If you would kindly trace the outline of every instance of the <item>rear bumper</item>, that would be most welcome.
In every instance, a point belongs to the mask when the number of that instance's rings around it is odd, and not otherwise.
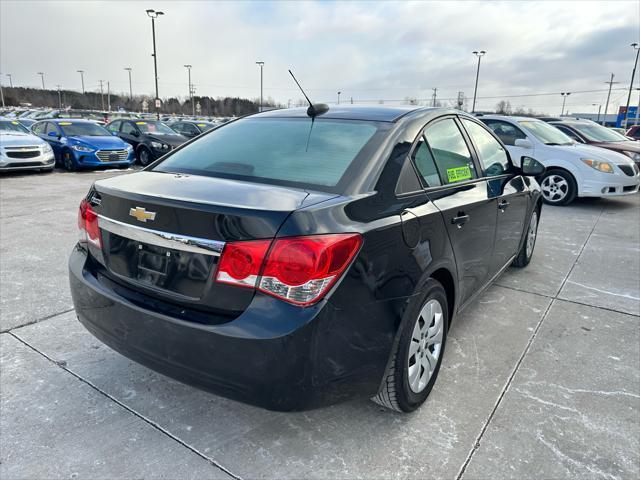
[[[124,286],[105,281],[89,270],[85,251],[76,246],[69,261],[71,293],[79,321],[96,337],[115,350],[137,362],[166,375],[217,394],[272,410],[303,410],[333,403],[355,396],[370,396],[376,393],[385,368],[394,336],[392,308],[384,302],[376,302],[356,312],[337,308],[326,300],[309,308],[300,308],[261,294],[256,294],[248,309],[233,320],[215,324],[202,324],[170,317],[127,299]],[[352,322],[354,313],[359,323],[365,318],[378,329],[359,334]]]

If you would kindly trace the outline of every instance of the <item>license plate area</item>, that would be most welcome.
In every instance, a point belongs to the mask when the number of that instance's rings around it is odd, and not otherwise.
[[[171,252],[166,249],[164,253],[149,251],[149,246],[145,249],[144,244],[138,244],[138,277],[143,276],[150,276],[154,277],[161,276],[166,276],[168,271],[168,266],[171,259]]]

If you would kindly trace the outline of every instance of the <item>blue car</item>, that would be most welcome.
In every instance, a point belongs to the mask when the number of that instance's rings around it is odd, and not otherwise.
[[[50,119],[35,123],[31,128],[32,132],[48,142],[52,147],[57,163],[71,172],[80,168],[111,167],[125,168],[131,165],[135,160],[133,149],[130,145],[119,138],[114,136],[103,127],[87,120],[73,119]]]

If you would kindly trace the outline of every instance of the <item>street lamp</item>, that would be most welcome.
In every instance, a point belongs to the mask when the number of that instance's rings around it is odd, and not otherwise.
[[[480,65],[481,59],[486,53],[487,52],[482,50],[480,51],[473,51],[472,53],[477,56],[478,60],[477,66],[477,70],[475,84],[473,102],[472,109],[472,113],[475,113],[475,108],[477,91],[479,75]]]
[[[152,55],[154,59],[155,90],[156,97],[155,100],[155,105],[157,120],[161,119],[160,118],[159,111],[159,99],[158,84],[157,61],[157,57],[155,35],[155,19],[164,14],[164,13],[160,11],[156,11],[152,9],[147,9],[146,11],[147,15],[151,18],[152,26],[153,53]]]
[[[45,90],[44,76],[44,72],[37,72],[37,74],[41,76],[42,85],[42,89]]]
[[[193,91],[191,83],[191,70],[192,66],[191,64],[187,64],[183,66],[188,69],[188,85],[189,95],[190,101],[192,105],[192,115],[195,116],[195,106],[193,98]]]
[[[640,53],[640,48],[639,44],[635,42],[629,45],[636,50],[636,54],[630,83],[629,87],[628,96],[626,104],[625,114],[624,121],[624,128],[626,128],[628,123],[628,115],[631,96],[636,70]]]
[[[131,74],[132,68],[130,67],[125,67],[124,70],[127,71],[128,71],[129,85],[130,92],[130,96],[129,98],[131,102],[132,100],[132,83]]]
[[[563,101],[561,115],[562,117],[564,114],[564,113],[566,98],[572,93],[570,92],[561,92],[561,96],[563,97]]]
[[[340,97],[341,91],[338,91],[337,94],[337,103],[339,106],[340,102]]]
[[[84,80],[84,71],[82,70],[77,70],[77,73],[80,73],[81,79],[82,91],[83,95],[85,93]]]
[[[260,97],[259,112],[262,112],[263,106],[263,72],[264,62],[262,61],[257,61],[256,64],[260,66]]]
[[[7,74],[5,75],[9,78],[10,88],[13,88],[12,79],[12,74]]]
[[[594,106],[598,106],[598,112],[597,121],[599,124],[600,120],[601,109],[602,105],[601,104],[593,103],[590,105]]]

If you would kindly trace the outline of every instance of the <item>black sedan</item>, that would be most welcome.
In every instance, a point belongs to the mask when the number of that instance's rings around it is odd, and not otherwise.
[[[112,134],[117,136],[133,146],[137,158],[140,163],[145,166],[186,142],[187,138],[172,129],[165,124],[159,121],[149,120],[140,120],[116,119],[109,123],[106,127]]]
[[[215,123],[206,121],[182,120],[178,121],[169,123],[170,127],[177,132],[188,138],[193,138],[217,126]]]
[[[289,410],[313,408],[361,394],[397,411],[411,412],[424,402],[434,385],[443,357],[449,328],[456,315],[509,266],[525,267],[533,255],[541,206],[540,188],[532,176],[544,173],[544,166],[527,156],[521,159],[522,168],[515,167],[500,140],[475,118],[454,110],[411,107],[337,107],[324,112],[324,108],[294,109],[266,112],[241,119],[208,132],[138,173],[96,181],[79,207],[81,239],[69,259],[71,291],[78,319],[92,334],[122,354],[165,374],[216,393],[270,409]]]

